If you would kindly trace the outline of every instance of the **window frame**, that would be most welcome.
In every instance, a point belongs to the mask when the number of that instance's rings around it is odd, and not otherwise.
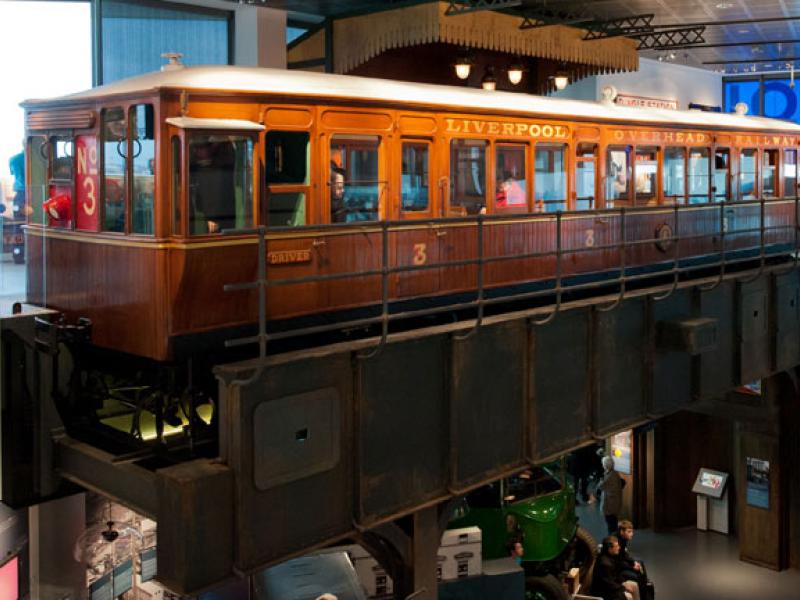
[[[449,184],[446,203],[444,207],[445,217],[465,217],[476,216],[482,213],[482,208],[484,213],[490,205],[489,199],[489,185],[492,181],[490,160],[492,153],[492,142],[489,138],[483,137],[461,136],[447,137],[448,170],[447,175]],[[454,205],[460,208],[464,208],[463,212],[460,210],[454,210],[453,200],[455,189],[455,181],[453,177],[454,170],[453,165],[453,153],[454,149],[453,144],[460,141],[482,142],[484,153],[484,187],[483,200],[477,212],[471,213],[467,210],[463,204]]]
[[[530,166],[532,154],[529,143],[521,141],[504,141],[496,141],[492,144],[491,161],[491,168],[487,163],[487,167],[494,175],[492,182],[494,191],[491,195],[491,202],[487,206],[489,212],[495,214],[526,214],[531,212],[531,201],[534,196],[532,171]],[[497,174],[498,156],[498,150],[502,147],[523,149],[523,174],[525,201],[523,205],[497,207],[497,192],[502,180]],[[515,181],[521,181],[518,177]],[[487,182],[487,192],[489,187]]]
[[[253,145],[251,161],[251,185],[252,193],[250,210],[251,220],[250,228],[255,226],[258,220],[259,190],[259,172],[259,158],[261,154],[261,132],[255,132],[250,130],[230,129],[201,129],[186,129],[182,137],[183,141],[182,148],[183,157],[181,161],[184,173],[182,178],[183,184],[183,195],[186,200],[181,203],[185,210],[182,228],[186,236],[195,239],[211,236],[221,236],[220,232],[193,233],[191,229],[192,219],[190,186],[191,182],[191,171],[189,162],[191,157],[190,146],[193,135],[203,135],[235,136],[250,139]]]
[[[324,137],[321,143],[325,144],[327,160],[322,163],[326,166],[323,170],[326,189],[325,200],[323,207],[326,216],[324,222],[334,224],[362,224],[377,223],[385,219],[391,214],[390,208],[386,203],[387,192],[389,185],[386,176],[386,146],[392,139],[384,133],[369,129],[358,131],[354,131],[350,129],[337,129]],[[377,139],[377,178],[376,182],[377,192],[376,219],[359,221],[334,221],[332,202],[330,167],[333,163],[332,146],[337,137],[372,138]],[[345,163],[345,176],[344,180],[345,192],[347,189],[348,181],[347,172],[349,168]]]
[[[259,184],[263,201],[258,203],[259,209],[257,213],[257,222],[269,228],[269,204],[272,193],[301,193],[305,195],[305,223],[301,225],[284,225],[271,227],[299,227],[306,226],[316,223],[316,207],[312,201],[314,185],[313,176],[315,164],[314,137],[311,130],[307,128],[279,127],[265,129],[259,137],[262,145],[263,163],[263,186]],[[306,183],[271,183],[267,181],[268,165],[269,157],[266,156],[267,150],[267,135],[272,132],[295,133],[303,133],[307,134],[309,147],[308,156],[308,163],[306,167]],[[254,148],[254,156],[258,155]]]
[[[437,213],[435,203],[436,194],[434,192],[436,188],[435,185],[434,168],[435,164],[435,150],[436,146],[432,140],[424,137],[404,136],[399,139],[400,145],[400,167],[398,185],[398,191],[396,215],[401,219],[406,220],[410,220],[426,218],[430,218]],[[403,193],[403,156],[404,146],[406,143],[413,144],[426,144],[428,151],[428,205],[426,210],[422,211],[407,211],[403,209],[402,195]]]
[[[536,140],[533,146],[532,159],[532,178],[531,195],[534,213],[554,213],[560,211],[564,212],[569,210],[569,200],[570,192],[569,187],[571,159],[571,145],[565,141]],[[562,165],[564,196],[562,199],[548,200],[537,198],[538,188],[536,161],[539,147],[560,147],[562,151],[563,167]],[[552,211],[547,211],[547,205],[556,203],[562,203],[564,208],[558,208]],[[551,157],[553,153],[548,153]]]
[[[570,201],[568,205],[568,210],[581,211],[589,211],[596,210],[598,201],[599,191],[599,173],[598,160],[600,149],[600,144],[595,141],[581,141],[579,140],[575,142],[573,150],[575,163],[574,175],[575,179],[574,188],[570,194]],[[578,179],[579,165],[585,162],[592,162],[594,165],[593,190],[593,194],[589,208],[586,209],[578,208],[578,202],[587,200],[584,198],[578,198]],[[593,146],[593,155],[590,157],[577,155],[582,145]]]

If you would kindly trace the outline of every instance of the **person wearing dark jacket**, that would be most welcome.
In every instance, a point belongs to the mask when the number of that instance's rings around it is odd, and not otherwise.
[[[643,563],[633,557],[630,551],[629,544],[634,535],[634,530],[632,522],[627,520],[623,520],[619,522],[617,536],[620,546],[619,560],[621,577],[625,580],[633,581],[637,583],[639,589],[640,597],[644,600],[649,600],[649,594],[647,586],[648,577]]]
[[[621,563],[619,559],[620,548],[619,541],[615,536],[608,536],[603,541],[601,554],[594,567],[591,590],[592,595],[600,597],[604,600],[634,600],[638,598],[638,590],[635,583],[622,580],[620,573]]]

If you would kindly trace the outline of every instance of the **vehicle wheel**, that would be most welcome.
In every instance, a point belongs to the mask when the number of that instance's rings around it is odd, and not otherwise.
[[[529,600],[566,600],[570,599],[560,582],[552,575],[544,576],[530,576],[526,578],[526,598]]]
[[[598,554],[598,544],[591,534],[585,528],[578,526],[575,536],[575,545],[573,559],[571,566],[580,568],[580,574],[579,578],[581,586],[581,594],[590,589],[591,585],[593,570]]]

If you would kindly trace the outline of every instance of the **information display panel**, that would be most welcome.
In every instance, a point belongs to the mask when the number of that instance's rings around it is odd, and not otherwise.
[[[142,551],[140,555],[141,574],[140,578],[143,583],[151,580],[157,575],[157,569],[156,548],[150,548]]]
[[[133,559],[128,559],[113,569],[113,594],[114,598],[119,598],[118,597],[131,589],[133,585]]]
[[[728,473],[705,468],[701,468],[699,471],[692,489],[694,493],[702,494],[717,499],[721,498],[724,492],[728,477]]]
[[[113,584],[112,575],[110,572],[105,574],[100,578],[91,584],[89,588],[89,594],[90,600],[113,600]]]

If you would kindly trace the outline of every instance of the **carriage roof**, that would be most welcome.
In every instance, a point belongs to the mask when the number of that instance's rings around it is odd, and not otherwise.
[[[545,117],[575,118],[584,120],[690,126],[697,128],[713,128],[774,131],[800,134],[800,125],[787,121],[760,117],[721,113],[618,106],[608,102],[585,101],[479,89],[293,70],[232,66],[199,66],[149,73],[59,98],[27,101],[24,106],[63,100],[96,100],[119,94],[146,93],[161,89],[194,90],[272,94],[382,102],[481,110]]]

